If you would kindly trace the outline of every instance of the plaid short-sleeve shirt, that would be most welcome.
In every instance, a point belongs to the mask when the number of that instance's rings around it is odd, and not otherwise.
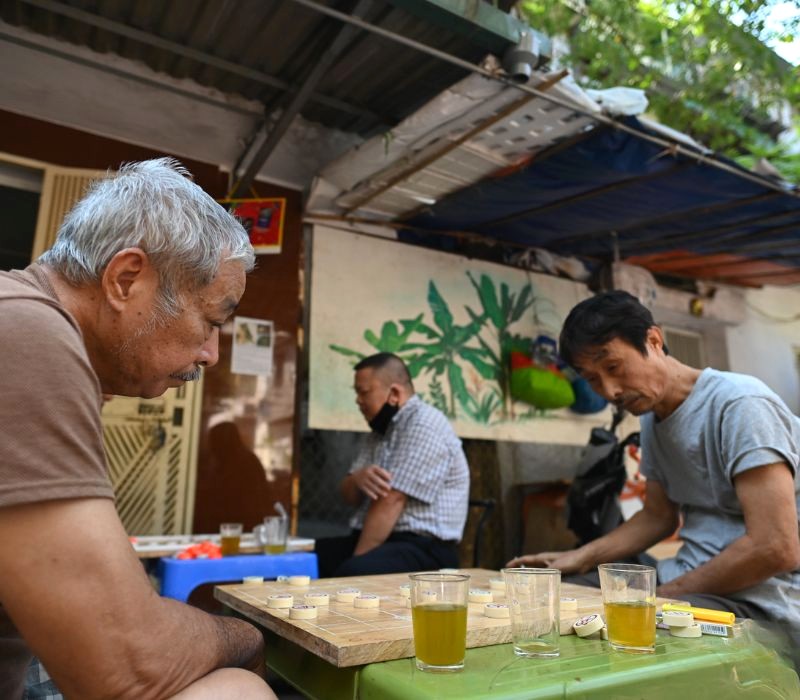
[[[416,395],[410,398],[397,413],[385,435],[370,433],[365,439],[350,472],[375,463],[390,472],[392,487],[408,496],[406,505],[394,528],[398,532],[410,532],[431,536],[448,541],[460,541],[467,515],[469,492],[469,469],[460,441],[443,413],[425,403]],[[350,521],[352,527],[361,530],[370,501],[366,498]]]

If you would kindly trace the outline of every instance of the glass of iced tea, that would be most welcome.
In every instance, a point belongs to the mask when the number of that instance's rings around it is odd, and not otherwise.
[[[610,563],[598,565],[609,642],[615,649],[637,653],[651,653],[655,651],[656,626],[656,571],[654,567],[635,564]]]
[[[525,657],[554,657],[560,654],[560,571],[556,569],[536,568],[524,568],[504,568],[502,572],[505,583],[511,621],[513,647],[515,655]]]
[[[241,535],[243,527],[242,523],[222,523],[220,526],[221,550],[222,556],[226,556],[237,555],[239,552]]]
[[[435,672],[455,672],[463,669],[465,656],[469,581],[469,575],[459,573],[426,572],[408,575],[411,581],[411,604],[416,665],[419,670]]]

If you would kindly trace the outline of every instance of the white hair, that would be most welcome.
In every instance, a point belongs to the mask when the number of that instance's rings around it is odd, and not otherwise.
[[[211,283],[223,261],[240,261],[247,273],[254,268],[255,257],[247,233],[237,220],[190,179],[190,173],[175,159],[161,158],[141,162],[124,164],[118,171],[94,183],[85,195],[65,217],[53,247],[40,256],[39,261],[53,267],[70,283],[78,286],[98,281],[107,265],[116,253],[126,248],[137,247],[145,251],[159,276],[160,306],[164,313],[173,316],[179,312],[183,293],[199,289]]]

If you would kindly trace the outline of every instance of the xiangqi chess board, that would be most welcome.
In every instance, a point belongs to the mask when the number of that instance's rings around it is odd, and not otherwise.
[[[409,582],[408,574],[389,574],[375,576],[336,578],[311,580],[309,587],[290,586],[287,582],[270,581],[258,584],[242,584],[219,586],[214,590],[216,598],[256,623],[299,645],[338,667],[352,666],[414,656],[411,611],[407,600],[401,593],[400,585]],[[484,604],[470,603],[468,613],[467,647],[478,647],[511,642],[510,620],[489,618],[484,615]],[[577,598],[578,611],[563,611],[561,617],[561,634],[572,634],[572,622],[584,615],[603,612],[600,590],[562,583],[560,596]],[[318,606],[318,618],[310,620],[289,619],[286,611],[266,607],[270,594],[293,594],[295,604],[303,604],[305,593],[328,593],[331,601],[328,606]],[[336,603],[336,592],[345,588],[357,588],[364,594],[373,594],[380,597],[380,607],[375,609],[355,608],[352,603]],[[489,590],[491,578],[501,578],[500,572],[480,569],[464,569],[460,572],[471,574],[469,588]],[[505,592],[493,591],[494,602],[505,603]]]

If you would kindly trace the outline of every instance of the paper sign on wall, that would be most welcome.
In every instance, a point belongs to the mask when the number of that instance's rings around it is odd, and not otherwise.
[[[274,323],[268,320],[236,316],[234,320],[234,333],[231,372],[240,374],[269,376],[272,371],[274,336]]]

